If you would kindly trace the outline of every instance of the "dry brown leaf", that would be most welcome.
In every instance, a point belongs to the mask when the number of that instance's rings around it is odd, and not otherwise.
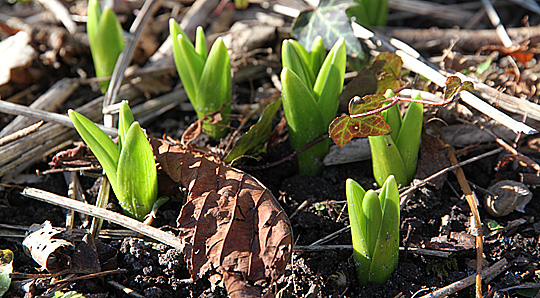
[[[207,273],[214,284],[223,285],[231,297],[247,297],[274,296],[271,287],[283,274],[292,252],[292,230],[288,217],[270,191],[253,177],[239,170],[218,163],[214,158],[204,156],[200,153],[187,150],[180,146],[169,144],[161,140],[153,139],[152,144],[156,157],[162,168],[172,179],[188,189],[188,198],[178,218],[179,236],[187,243],[183,251],[185,260],[191,270],[192,278],[196,279]]]

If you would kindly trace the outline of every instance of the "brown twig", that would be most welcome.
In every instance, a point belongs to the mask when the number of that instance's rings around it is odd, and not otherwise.
[[[0,146],[2,146],[28,135],[36,131],[44,122],[42,119],[41,121],[40,121],[20,130],[13,133],[7,136],[0,138]]]
[[[449,285],[435,291],[427,295],[423,296],[419,298],[433,298],[446,297],[473,284],[475,281],[475,276],[471,275],[459,281],[453,283]],[[486,277],[492,277],[497,275],[501,273],[505,269],[509,262],[504,258],[490,267],[481,272],[482,275]]]
[[[458,180],[458,182],[464,194],[473,215],[474,219],[476,233],[476,263],[476,298],[482,298],[481,286],[482,278],[483,245],[482,224],[478,209],[476,197],[469,186],[462,168],[460,167],[455,169],[455,174]],[[441,139],[446,145],[449,158],[452,164],[455,165],[459,163],[454,150],[449,144],[438,127],[435,127],[439,134]]]

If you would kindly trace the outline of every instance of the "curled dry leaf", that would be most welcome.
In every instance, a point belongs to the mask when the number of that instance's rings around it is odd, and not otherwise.
[[[33,258],[43,269],[53,273],[70,268],[71,258],[71,253],[74,249],[74,245],[62,238],[64,237],[63,232],[59,229],[52,227],[52,225],[49,221],[45,221],[42,225],[35,224],[30,227],[28,234],[22,243],[26,254]]]
[[[161,140],[153,139],[151,143],[158,161],[163,169],[172,179],[188,189],[188,198],[178,218],[179,235],[186,244],[183,250],[185,260],[194,280],[209,272],[211,282],[224,286],[231,297],[247,297],[274,296],[270,286],[281,277],[290,258],[292,250],[292,230],[287,216],[269,190],[253,177],[239,170],[220,164],[214,159],[176,145],[171,145]]]

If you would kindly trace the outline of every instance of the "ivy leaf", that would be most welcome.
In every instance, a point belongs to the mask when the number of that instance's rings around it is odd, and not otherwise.
[[[296,21],[292,30],[292,34],[306,49],[310,48],[316,36],[320,35],[322,37],[324,44],[328,47],[336,43],[339,38],[343,37],[346,45],[347,55],[362,60],[366,58],[358,39],[354,36],[350,20],[345,11],[349,8],[358,5],[354,0],[321,0],[318,7],[312,10],[301,12]]]
[[[400,87],[400,82],[402,62],[400,57],[393,53],[380,53],[374,60],[371,66],[364,68],[357,73],[359,74],[347,84],[345,89],[340,96],[340,100],[348,100],[354,97],[355,95],[362,96],[369,94],[384,94],[387,89],[396,89]]]
[[[332,139],[338,146],[342,147],[350,141],[354,137],[376,136],[389,134],[391,130],[390,126],[386,123],[382,114],[379,113],[369,116],[357,118],[352,118],[347,115],[336,118],[329,126],[329,134]]]
[[[379,94],[375,94],[371,95],[367,95],[362,98],[355,96],[349,103],[349,114],[352,115],[360,114],[364,113],[381,108],[384,100],[387,99],[383,95]]]
[[[381,71],[383,72],[378,74],[377,83],[377,94],[384,94],[387,89],[396,89],[400,87],[400,83],[399,78],[401,77],[402,61],[400,57],[394,53],[381,52],[375,59],[375,62],[378,62],[382,64]]]
[[[263,143],[267,141],[270,137],[272,120],[274,116],[281,104],[281,98],[266,106],[262,115],[257,123],[250,127],[249,131],[242,136],[236,143],[225,159],[225,162],[230,162],[244,154],[251,151],[255,151],[256,149],[261,147]]]
[[[447,78],[446,82],[446,86],[444,90],[444,100],[447,100],[453,97],[456,93],[458,89],[461,85],[461,81],[460,77],[452,76]]]
[[[474,92],[474,86],[472,82],[470,81],[464,81],[462,87],[462,91]]]

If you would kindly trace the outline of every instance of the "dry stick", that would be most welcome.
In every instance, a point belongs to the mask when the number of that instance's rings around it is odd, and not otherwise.
[[[3,101],[0,101],[0,112],[13,115],[21,115],[32,118],[60,124],[64,126],[73,128],[74,127],[69,117],[65,115],[54,113],[32,108],[17,104],[7,102]],[[97,124],[99,128],[103,130],[106,133],[113,136],[117,136],[117,129],[113,128],[109,128],[99,124]]]
[[[435,298],[446,297],[473,284],[475,281],[474,275],[472,275],[459,281],[453,283],[447,286],[437,290],[427,295],[420,297],[421,298]],[[504,271],[507,265],[508,265],[508,261],[504,258],[490,267],[482,271],[481,274],[487,278],[490,278],[499,274]]]
[[[75,34],[77,31],[77,25],[73,20],[69,11],[63,4],[63,3],[57,0],[37,0],[41,4],[49,11],[54,15],[56,19],[60,21],[66,28],[70,34]]]
[[[483,5],[484,5],[486,12],[486,13],[492,24],[496,28],[496,32],[503,45],[507,48],[511,47],[512,45],[512,41],[508,35],[508,34],[497,13],[490,0],[481,0]]]
[[[374,29],[378,34],[382,34],[388,36],[392,36],[400,40],[413,46],[417,50],[432,50],[441,51],[448,48],[453,44],[455,49],[467,52],[475,52],[484,45],[500,45],[500,40],[495,30],[489,29],[476,30],[454,29],[442,29],[438,28],[422,29],[400,28],[385,27]],[[517,41],[522,41],[532,36],[536,36],[540,35],[540,26],[533,26],[529,27],[507,28],[507,32],[511,39]]]
[[[129,296],[131,296],[137,298],[146,298],[146,297],[138,293],[134,290],[133,290],[122,285],[115,281],[114,281],[110,280],[112,281],[107,281],[107,283],[117,289],[122,291]]]
[[[101,208],[91,205],[79,202],[66,197],[61,196],[48,192],[34,188],[27,187],[23,190],[22,195],[52,204],[65,208],[74,210],[78,212],[103,219],[117,224],[137,232],[178,249],[183,249],[185,244],[181,239],[171,234],[150,226],[148,226],[136,220],[120,214]]]
[[[408,200],[407,195],[414,191],[423,186],[428,182],[445,173],[468,164],[498,153],[504,150],[503,148],[498,148],[493,150],[471,158],[446,168],[422,180],[422,182],[414,185],[400,194],[401,199],[400,203],[401,209],[405,205]]]
[[[461,167],[455,169],[455,174],[461,187],[473,215],[475,223],[476,235],[476,263],[476,297],[481,298],[482,296],[481,286],[482,278],[482,265],[483,245],[482,224],[479,213],[476,197],[470,188],[463,171]],[[459,164],[453,148],[450,146],[440,130],[436,127],[441,139],[446,145],[450,161],[454,165]]]
[[[447,77],[440,73],[434,68],[419,60],[420,56],[416,51],[402,42],[394,41],[394,45],[379,37],[375,36],[375,34],[354,22],[351,23],[356,37],[369,41],[370,46],[377,48],[379,50],[384,50],[394,52],[402,58],[404,67],[429,79],[439,86],[444,88]],[[476,109],[499,122],[517,133],[522,132],[527,134],[531,134],[537,132],[534,128],[517,121],[493,107],[467,91],[460,92],[462,100]],[[396,45],[400,46],[403,50],[397,48]]]
[[[0,146],[2,146],[17,140],[36,131],[44,122],[43,121],[39,121],[39,122],[33,124],[27,127],[13,133],[7,136],[0,138]]]
[[[43,94],[36,99],[29,107],[35,109],[47,111],[54,111],[65,102],[78,87],[79,85],[76,79],[68,78],[63,78],[55,83]],[[0,131],[0,138],[28,126],[33,123],[34,119],[31,119],[24,116],[18,116],[14,119]]]
[[[115,270],[100,271],[102,272],[93,273],[80,276],[75,276],[75,277],[56,280],[53,280],[51,283],[52,285],[59,284],[71,283],[80,280],[85,280],[102,277],[113,274],[124,274],[128,273],[128,269],[113,269]]]
[[[350,245],[295,245],[293,250],[296,252],[322,251],[343,249],[344,250],[352,250],[354,246]],[[434,250],[419,248],[407,248],[407,251],[421,255],[433,256],[437,257],[448,258],[452,252],[446,251],[442,251]],[[399,250],[405,251],[405,247],[400,247]]]

